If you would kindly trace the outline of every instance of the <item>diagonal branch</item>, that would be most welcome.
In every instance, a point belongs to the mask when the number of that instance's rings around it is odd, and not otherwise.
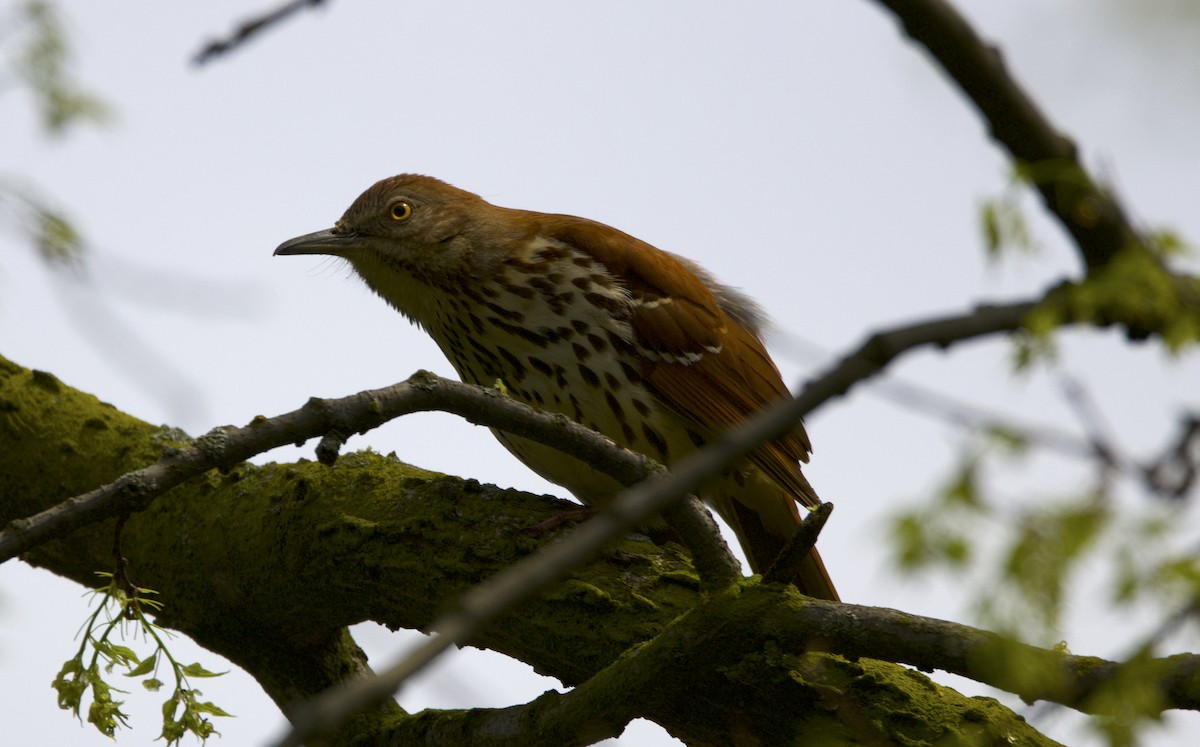
[[[944,348],[961,341],[1018,329],[1037,302],[1025,302],[1002,305],[985,305],[960,315],[909,325],[875,334],[820,378],[807,384],[795,399],[781,401],[726,432],[718,441],[677,463],[670,474],[653,476],[619,495],[606,509],[575,530],[566,541],[549,546],[513,565],[460,597],[455,608],[432,624],[433,635],[379,675],[335,688],[298,710],[299,717],[279,747],[297,747],[314,734],[335,728],[351,713],[390,697],[403,683],[453,645],[466,640],[504,610],[549,586],[621,533],[670,504],[676,497],[688,494],[764,442],[780,437],[816,408],[883,370],[892,360],[913,349],[932,344]]]
[[[1006,148],[1016,162],[1034,167],[1032,176],[1046,206],[1073,237],[1085,266],[1091,271],[1108,263],[1120,250],[1143,243],[1114,196],[1100,187],[1080,161],[1075,144],[1058,130],[1006,69],[999,50],[985,42],[962,15],[944,0],[876,0],[899,19],[909,37],[926,48],[982,114],[994,139]]]

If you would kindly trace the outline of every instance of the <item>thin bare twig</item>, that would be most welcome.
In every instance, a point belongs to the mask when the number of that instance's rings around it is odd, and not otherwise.
[[[242,46],[251,38],[304,9],[322,5],[326,0],[291,0],[278,8],[263,13],[239,24],[230,35],[210,41],[193,57],[193,64],[198,66],[206,64],[213,58],[227,54]]]
[[[805,518],[763,577],[765,583],[786,583],[797,576],[800,564],[816,544],[820,533],[832,512],[834,506],[830,503],[822,503]]]
[[[1144,479],[1149,488],[1157,494],[1174,499],[1183,499],[1195,485],[1200,467],[1200,415],[1190,414],[1182,418],[1179,434],[1164,452],[1162,457],[1150,463],[1143,468]]]
[[[1059,386],[1067,402],[1086,431],[1093,453],[1093,457],[1099,460],[1107,470],[1118,471],[1126,460],[1122,458],[1099,407],[1090,393],[1077,378],[1064,373],[1059,376]]]
[[[1015,416],[985,407],[894,375],[889,375],[874,382],[867,393],[886,400],[898,406],[969,431],[988,431],[1009,433],[1026,443],[1074,458],[1092,459],[1096,456],[1091,444],[1086,439],[1067,430],[1044,424],[1025,421]],[[810,363],[826,361],[832,353],[823,346],[790,333],[776,333],[771,337],[772,348]]]

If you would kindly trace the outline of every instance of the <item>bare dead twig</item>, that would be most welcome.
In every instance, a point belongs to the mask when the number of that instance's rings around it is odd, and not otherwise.
[[[765,583],[787,583],[797,575],[800,564],[816,544],[818,537],[834,508],[832,503],[822,503],[805,518],[763,577]]]
[[[1156,494],[1175,499],[1183,499],[1196,484],[1200,465],[1200,415],[1191,414],[1184,416],[1180,424],[1179,434],[1164,452],[1163,456],[1143,467],[1144,479],[1149,488]]]
[[[326,0],[291,0],[273,10],[264,12],[238,25],[230,35],[209,41],[193,58],[193,64],[200,66],[206,64],[212,59],[232,52],[242,46],[250,39],[304,9],[323,5]]]

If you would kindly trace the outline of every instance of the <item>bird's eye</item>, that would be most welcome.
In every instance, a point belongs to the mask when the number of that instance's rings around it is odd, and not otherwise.
[[[391,205],[389,212],[392,219],[397,222],[402,222],[406,221],[411,217],[413,210],[411,204],[405,201],[397,201]]]

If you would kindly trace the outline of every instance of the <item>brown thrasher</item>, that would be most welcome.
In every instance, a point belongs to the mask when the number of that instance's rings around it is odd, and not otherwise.
[[[618,230],[584,218],[496,207],[478,196],[424,175],[401,175],[377,182],[355,201],[333,228],[292,239],[278,246],[275,255],[322,254],[345,258],[373,291],[432,336],[464,381],[486,386],[501,380],[510,396],[541,409],[561,413],[668,466],[760,408],[790,394],[758,335],[762,317],[757,305],[691,261],[656,248]],[[799,425],[787,437],[762,445],[742,464],[699,492],[735,531],[755,572],[765,571],[800,522],[796,501],[813,508],[819,500],[798,466],[812,450],[805,430]],[[554,449],[496,431],[495,436],[527,466],[590,505],[601,505],[622,488],[615,480]],[[833,600],[839,598],[815,549],[800,568],[795,584],[807,595]]]

